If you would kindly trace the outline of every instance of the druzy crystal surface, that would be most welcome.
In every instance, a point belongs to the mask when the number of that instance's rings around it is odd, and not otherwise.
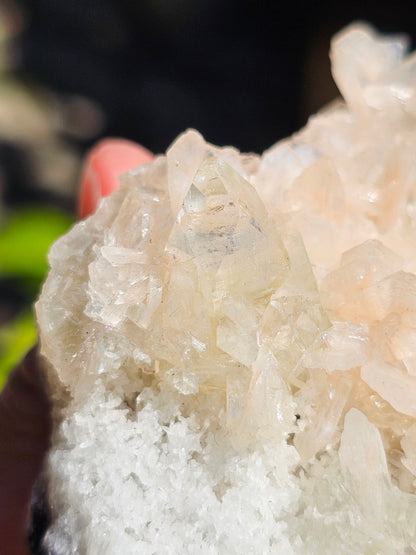
[[[122,187],[102,202],[95,215],[78,224],[51,248],[51,270],[37,306],[42,352],[54,402],[55,432],[47,469],[54,520],[44,544],[57,552],[122,553],[414,553],[416,542],[416,54],[406,55],[405,39],[380,37],[363,24],[343,30],[332,42],[333,73],[344,99],[332,104],[310,120],[306,128],[257,157],[210,145],[193,129],[180,136],[162,157],[121,177]]]

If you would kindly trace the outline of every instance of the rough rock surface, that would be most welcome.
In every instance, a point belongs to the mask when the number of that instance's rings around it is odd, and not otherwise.
[[[55,407],[54,446],[47,461],[53,522],[44,543],[54,553],[412,553],[416,545],[416,55],[405,56],[404,38],[381,38],[364,25],[347,28],[332,43],[333,72],[345,102],[338,101],[313,117],[303,131],[273,146],[260,157],[210,145],[192,129],[178,138],[163,157],[123,176],[121,189],[102,202],[96,214],[80,223],[51,248],[51,270],[37,307],[42,349]]]

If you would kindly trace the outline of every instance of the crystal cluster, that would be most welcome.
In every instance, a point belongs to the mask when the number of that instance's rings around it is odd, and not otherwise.
[[[355,25],[335,36],[331,51],[333,73],[345,102],[337,101],[312,118],[305,129],[258,156],[212,146],[192,129],[179,137],[164,156],[123,176],[121,189],[103,201],[95,215],[77,225],[50,249],[50,274],[37,306],[42,348],[55,409],[54,445],[48,463],[51,501],[56,512],[44,544],[56,552],[122,553],[409,553],[416,549],[416,170],[416,55],[406,56],[406,40],[379,37],[365,25]]]

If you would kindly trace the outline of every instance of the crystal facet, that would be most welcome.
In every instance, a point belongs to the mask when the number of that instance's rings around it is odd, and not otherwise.
[[[37,306],[42,352],[54,402],[55,428],[48,469],[55,518],[44,544],[53,547],[67,540],[66,552],[111,553],[410,553],[416,551],[416,133],[416,57],[405,55],[406,41],[402,38],[385,39],[363,24],[346,29],[335,37],[331,50],[334,76],[344,97],[309,120],[306,129],[268,149],[262,156],[240,154],[234,149],[213,147],[192,129],[179,137],[162,157],[123,176],[121,188],[101,203],[95,215],[80,223],[52,247],[49,258],[51,270]]]

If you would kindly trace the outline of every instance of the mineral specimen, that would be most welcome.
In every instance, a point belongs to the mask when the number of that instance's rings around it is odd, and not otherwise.
[[[333,73],[346,102],[336,102],[311,119],[305,129],[259,156],[239,154],[235,149],[213,147],[192,129],[179,137],[164,156],[123,176],[121,189],[102,202],[96,214],[76,226],[50,249],[50,273],[37,306],[42,348],[55,411],[54,439],[47,467],[53,522],[44,543],[53,553],[412,553],[416,546],[416,54],[405,57],[405,39],[380,38],[369,28],[361,24],[342,31],[332,43]]]

